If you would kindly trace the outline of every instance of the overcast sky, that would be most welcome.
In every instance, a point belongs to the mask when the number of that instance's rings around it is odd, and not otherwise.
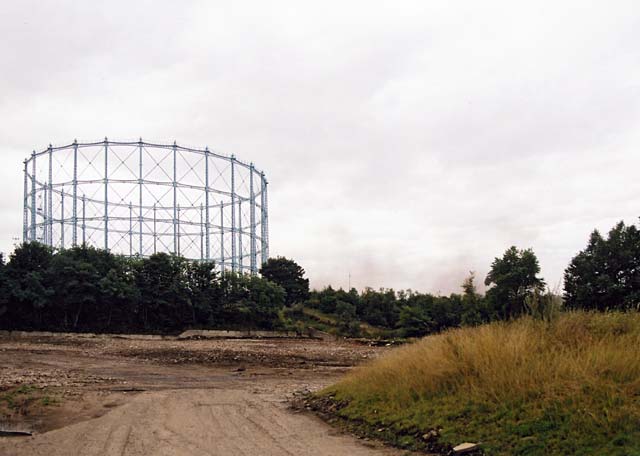
[[[41,1],[1,0],[0,5],[0,250],[8,252],[21,234],[22,160],[34,149],[81,140],[138,138],[209,147],[254,163],[269,176],[271,254],[295,258],[306,270],[313,286],[347,286],[350,271],[352,286],[392,287],[444,293],[456,291],[469,270],[475,271],[481,283],[493,259],[511,245],[535,250],[548,284],[557,285],[568,262],[585,244],[594,227],[606,231],[619,219],[635,224],[640,213],[640,2],[635,1],[290,1]]]

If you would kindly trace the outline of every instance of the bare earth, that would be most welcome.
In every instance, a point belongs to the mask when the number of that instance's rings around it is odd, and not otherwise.
[[[384,349],[343,342],[304,340],[128,340],[117,338],[82,338],[71,336],[12,338],[0,335],[0,394],[15,391],[16,387],[28,385],[28,392],[18,394],[20,405],[0,406],[0,429],[34,431],[32,437],[0,437],[0,456],[43,455],[253,455],[399,455],[396,451],[340,433],[310,414],[297,412],[288,407],[292,396],[303,391],[319,389],[333,382],[353,365],[379,355]]]

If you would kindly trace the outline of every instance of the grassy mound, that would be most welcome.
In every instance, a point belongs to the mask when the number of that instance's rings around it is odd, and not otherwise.
[[[479,327],[452,330],[398,349],[372,363],[355,370],[339,383],[321,392],[317,400],[332,404],[328,409],[336,416],[383,434],[394,433],[398,445],[410,447],[426,447],[422,435],[435,428],[439,432],[438,444],[453,445],[466,441],[481,442],[487,455],[640,455],[640,314],[609,313],[605,314],[565,313],[551,324],[526,318],[507,323],[495,323]]]

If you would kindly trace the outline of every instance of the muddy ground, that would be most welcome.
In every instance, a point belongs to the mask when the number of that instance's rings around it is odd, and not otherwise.
[[[51,337],[18,337],[0,336],[0,429],[33,432],[31,437],[0,437],[0,456],[45,455],[281,455],[396,455],[400,453],[373,442],[360,440],[331,428],[313,415],[292,410],[288,405],[298,393],[317,390],[333,382],[355,365],[378,356],[387,349],[342,341],[297,339],[229,340],[134,340],[117,338],[85,338],[59,335]]]

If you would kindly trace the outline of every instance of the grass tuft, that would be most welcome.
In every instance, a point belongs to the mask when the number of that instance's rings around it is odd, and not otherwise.
[[[340,418],[365,423],[372,428],[383,427],[413,439],[413,447],[420,447],[419,435],[432,429],[440,429],[440,444],[453,445],[466,441],[482,442],[486,455],[566,455],[575,454],[640,455],[640,313],[595,313],[573,312],[563,314],[550,323],[527,318],[509,322],[498,322],[478,327],[451,330],[400,348],[369,364],[356,369],[339,383],[321,392],[322,396],[342,405],[334,410]]]

